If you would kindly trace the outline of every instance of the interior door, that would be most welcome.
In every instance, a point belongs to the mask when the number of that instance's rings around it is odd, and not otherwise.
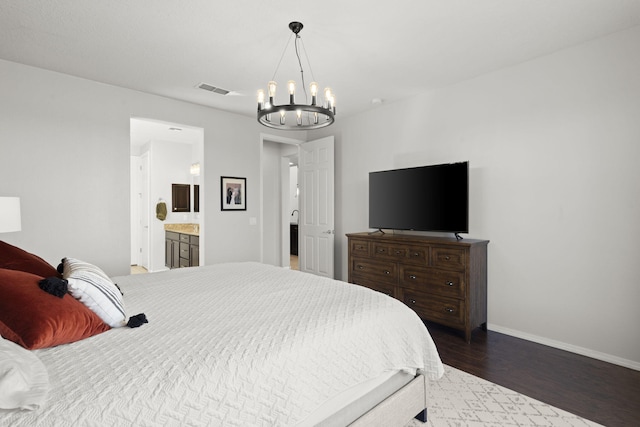
[[[301,271],[332,278],[334,277],[334,239],[335,235],[334,224],[334,137],[331,136],[301,144],[299,150],[298,180],[300,188],[299,204],[300,208],[299,233],[299,267]]]

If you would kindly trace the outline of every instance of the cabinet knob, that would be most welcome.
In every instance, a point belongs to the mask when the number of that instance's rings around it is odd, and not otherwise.
[[[414,275],[409,275],[409,278],[413,280],[415,280],[417,277]]]
[[[454,285],[455,284],[451,281],[447,281],[446,284],[446,285],[450,286],[450,287]]]
[[[386,275],[390,275],[390,271],[386,270],[384,270],[384,272]]]
[[[410,299],[410,301],[412,304],[416,304],[416,301],[414,299]]]
[[[453,308],[449,307],[445,307],[445,311],[449,313],[453,313],[455,310]]]
[[[357,265],[357,268],[361,270],[365,269],[364,268],[362,265]]]
[[[418,257],[420,254],[417,252],[415,252],[411,255],[414,257]]]
[[[448,260],[446,261],[450,260],[450,257],[449,256],[445,256],[445,260]]]
[[[400,255],[398,254],[402,254],[402,251],[398,250],[397,251],[396,249],[395,254]]]

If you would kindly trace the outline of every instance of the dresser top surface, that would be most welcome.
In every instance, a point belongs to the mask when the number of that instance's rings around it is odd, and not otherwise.
[[[346,236],[350,238],[374,239],[380,241],[386,241],[390,243],[396,242],[399,243],[423,243],[446,244],[452,244],[466,246],[488,244],[490,240],[472,239],[465,238],[463,239],[457,239],[453,237],[427,236],[421,235],[399,234],[395,234],[375,232],[371,233],[367,232],[361,232],[357,233],[347,233]]]

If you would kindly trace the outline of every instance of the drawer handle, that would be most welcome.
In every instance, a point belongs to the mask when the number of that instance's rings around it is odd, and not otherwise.
[[[417,252],[415,252],[411,255],[414,257],[417,257],[421,255]]]
[[[449,261],[450,259],[450,257],[449,256],[445,256],[445,260]]]
[[[384,270],[384,272],[386,275],[390,275],[390,271],[388,270]]]
[[[397,250],[396,249],[395,254],[400,255],[398,254],[402,254],[403,251]]]
[[[360,245],[356,247],[358,248],[356,249],[360,250],[364,249],[364,247]]]
[[[447,285],[451,287],[455,284],[451,281],[447,281],[446,284]]]
[[[410,302],[415,305],[416,303],[417,302],[413,299],[410,299]]]
[[[364,268],[364,266],[360,265],[359,265],[356,267],[360,270],[363,270]]]
[[[418,278],[414,275],[409,275],[409,278],[413,280],[417,279]]]
[[[445,307],[445,311],[449,313],[452,313],[456,310],[450,307]]]
[[[387,251],[384,249],[378,249],[377,252],[379,253],[383,253]]]

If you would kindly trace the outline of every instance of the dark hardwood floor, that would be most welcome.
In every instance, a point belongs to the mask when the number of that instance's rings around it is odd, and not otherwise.
[[[606,426],[640,426],[640,371],[633,370],[554,348],[495,332],[476,329],[473,333],[471,343],[467,344],[458,332],[442,326],[425,322],[436,344],[443,363],[454,367],[546,403]]]

